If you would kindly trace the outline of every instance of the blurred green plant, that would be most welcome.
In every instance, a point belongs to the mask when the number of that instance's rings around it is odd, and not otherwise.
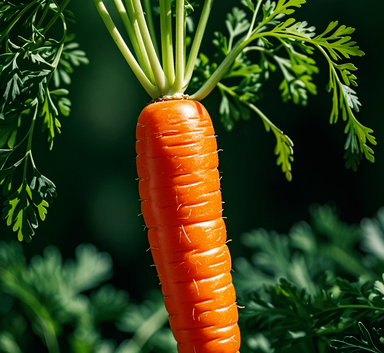
[[[241,352],[332,352],[336,349],[348,352],[384,352],[384,344],[383,331],[374,329],[382,326],[384,311],[383,253],[384,249],[384,208],[380,210],[374,219],[365,219],[358,225],[350,225],[342,222],[333,207],[328,206],[313,206],[311,210],[311,223],[299,222],[292,227],[288,235],[282,235],[260,229],[243,235],[242,242],[253,251],[249,258],[237,258],[234,264],[235,271],[234,280],[240,298],[238,303],[245,308],[240,309],[240,321],[244,343]]]
[[[110,284],[102,284],[112,276],[112,259],[107,253],[99,252],[92,244],[80,245],[76,250],[76,259],[63,262],[60,251],[52,246],[45,248],[43,256],[34,256],[28,265],[22,251],[22,246],[15,242],[9,244],[0,242],[0,353],[36,352],[38,343],[34,337],[38,337],[50,353],[66,352],[79,353],[113,353],[156,352],[162,353],[175,351],[175,345],[170,329],[163,326],[167,323],[168,317],[162,302],[162,297],[159,291],[150,294],[149,298],[138,304],[129,301],[129,296],[126,291],[117,289]],[[114,340],[103,338],[103,326],[107,323],[114,323],[119,331],[130,333],[123,336],[130,338],[117,344]]]
[[[250,256],[235,259],[233,275],[240,306],[240,321],[243,344],[240,352],[270,353],[343,352],[384,352],[384,331],[381,327],[384,317],[384,207],[372,218],[362,220],[360,224],[350,225],[341,221],[334,206],[312,206],[310,223],[302,221],[294,225],[286,236],[260,229],[244,234],[242,240]],[[131,301],[127,292],[106,283],[112,276],[112,261],[108,254],[97,250],[93,245],[84,244],[77,247],[75,259],[63,261],[60,251],[52,246],[46,248],[42,256],[35,255],[28,264],[22,252],[22,244],[0,242],[0,353],[36,352],[37,346],[45,345],[50,353],[66,352],[81,353],[176,353],[176,345],[169,326],[160,290],[153,290],[139,304]]]

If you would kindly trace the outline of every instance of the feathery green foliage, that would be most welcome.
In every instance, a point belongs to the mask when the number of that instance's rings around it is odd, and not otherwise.
[[[384,317],[384,278],[382,274],[383,260],[371,261],[373,254],[384,251],[384,229],[382,223],[384,209],[380,210],[375,218],[363,220],[360,225],[348,225],[340,220],[335,210],[329,206],[314,206],[311,211],[311,223],[301,222],[294,225],[287,236],[260,230],[243,235],[243,241],[246,246],[254,251],[249,260],[245,258],[236,259],[234,265],[234,281],[239,295],[240,317],[244,343],[242,352],[334,352],[332,347],[349,352],[358,352],[362,349],[375,352],[382,352],[382,340],[374,327],[381,327]],[[369,330],[375,338],[369,339]],[[359,339],[360,333],[364,334],[363,339]],[[375,346],[377,350],[368,350]]]
[[[366,143],[376,144],[375,138],[371,135],[373,131],[357,121],[352,111],[358,112],[360,104],[355,91],[349,86],[357,87],[356,76],[352,73],[358,69],[351,63],[338,63],[343,59],[348,59],[352,56],[363,56],[364,54],[350,37],[354,29],[343,25],[339,26],[337,21],[331,22],[324,32],[318,35],[315,34],[315,27],[309,27],[307,22],[298,22],[293,18],[283,19],[307,2],[305,0],[253,1],[242,1],[245,10],[234,7],[227,17],[228,37],[216,31],[213,43],[216,48],[216,54],[213,61],[201,52],[196,65],[196,74],[190,83],[193,88],[200,88],[213,76],[222,61],[231,55],[241,43],[257,42],[239,51],[234,61],[217,85],[222,98],[219,110],[221,121],[226,129],[231,132],[237,121],[250,119],[252,112],[257,114],[262,120],[266,131],[272,131],[276,138],[275,154],[277,155],[277,162],[288,180],[292,179],[291,173],[293,157],[293,144],[289,137],[276,127],[257,106],[257,102],[263,97],[262,90],[271,74],[279,70],[284,78],[279,87],[283,102],[291,102],[304,106],[308,104],[308,94],[317,95],[317,87],[313,81],[314,75],[320,73],[315,60],[311,57],[317,48],[329,63],[329,83],[326,89],[332,93],[333,104],[330,119],[331,124],[336,123],[340,113],[346,124],[345,131],[347,138],[345,145],[346,166],[355,170],[364,155],[368,161],[374,162],[373,150]],[[248,57],[254,57],[256,52],[259,56],[259,63],[253,63]],[[263,15],[257,23],[257,11],[262,6]],[[240,38],[237,44],[233,44],[236,37]],[[252,23],[248,19],[248,15],[252,15]]]
[[[154,352],[165,353],[174,351],[175,344],[170,329],[165,327],[168,317],[164,307],[161,294],[157,290],[141,303],[130,302],[128,293],[104,282],[112,277],[112,259],[107,253],[99,252],[93,245],[85,244],[78,246],[75,252],[77,258],[63,261],[59,250],[52,246],[45,248],[43,256],[35,255],[27,265],[21,245],[15,242],[11,243],[0,242],[0,352],[8,353],[46,351],[53,353],[65,352],[80,353],[130,353],[139,352],[143,349],[149,349]],[[115,325],[117,332],[124,332],[126,339],[119,342],[103,336],[104,328],[107,323]],[[40,348],[38,343],[32,339],[37,336],[41,341]],[[141,326],[145,334],[138,334]]]
[[[38,171],[32,153],[32,141],[36,123],[41,125],[42,131],[46,131],[49,148],[52,149],[55,137],[62,131],[59,116],[69,116],[71,103],[67,97],[69,92],[61,86],[70,84],[74,66],[88,63],[85,53],[78,49],[78,44],[72,41],[75,35],[67,33],[67,22],[72,21],[72,14],[64,10],[68,1],[57,6],[56,1],[44,0],[35,0],[25,4],[15,4],[6,0],[0,2],[0,20],[6,24],[6,28],[0,33],[0,87],[2,96],[0,106],[0,186],[6,199],[3,204],[2,218],[17,234],[19,241],[25,240],[29,242],[34,234],[40,220],[44,222],[49,205],[57,195],[55,184]],[[50,28],[55,21],[60,21],[62,33],[57,33]],[[18,159],[23,148],[27,149],[22,157]],[[58,35],[59,39],[53,37]]]
[[[254,253],[248,258],[235,258],[233,275],[238,298],[242,336],[242,352],[318,352],[331,353],[336,349],[347,352],[383,352],[384,286],[383,270],[384,262],[384,207],[371,219],[365,219],[358,225],[350,225],[341,221],[335,209],[329,206],[312,206],[310,223],[302,222],[295,224],[287,236],[261,230],[244,234],[242,239],[247,251]],[[45,249],[43,256],[35,255],[27,265],[19,243],[0,243],[0,352],[34,352],[37,348],[29,343],[36,335],[49,352],[139,353],[143,352],[176,353],[174,339],[167,323],[168,316],[163,305],[162,295],[158,289],[151,292],[139,303],[130,300],[127,292],[104,283],[112,276],[112,263],[109,254],[98,252],[93,245],[81,245],[76,250],[76,259],[63,261],[58,249],[51,246]],[[108,338],[102,328],[106,326],[114,327],[120,340]]]

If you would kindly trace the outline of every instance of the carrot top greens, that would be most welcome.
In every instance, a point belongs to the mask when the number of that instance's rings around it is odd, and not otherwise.
[[[3,204],[2,218],[17,234],[19,240],[30,241],[38,224],[38,219],[44,221],[49,205],[57,195],[55,184],[40,173],[35,164],[32,152],[32,139],[37,122],[42,128],[47,134],[48,145],[52,150],[54,140],[60,129],[59,115],[69,116],[71,103],[67,96],[69,92],[64,86],[70,84],[74,66],[88,63],[84,52],[78,49],[78,44],[73,41],[74,35],[68,32],[67,24],[73,21],[73,15],[65,9],[70,0],[63,1],[60,5],[51,0],[34,0],[27,3],[0,1],[0,22],[6,24],[5,29],[0,32],[0,84],[1,90],[0,113],[0,184],[2,188],[2,195],[7,198]],[[62,33],[55,39],[52,25],[57,22],[61,25]]]
[[[322,54],[329,66],[329,82],[326,89],[332,94],[331,125],[342,118],[346,125],[345,157],[347,166],[355,170],[363,156],[370,161],[374,161],[373,151],[368,144],[377,144],[371,130],[358,122],[355,115],[361,105],[353,88],[357,86],[354,65],[343,60],[364,54],[350,37],[355,29],[333,22],[320,34],[316,34],[314,28],[289,16],[304,4],[306,0],[240,0],[225,19],[228,34],[215,33],[213,42],[216,52],[212,59],[199,51],[214,0],[190,2],[181,0],[113,0],[130,42],[125,42],[102,0],[93,0],[98,11],[113,39],[144,89],[154,100],[182,98],[188,93],[190,99],[203,100],[216,86],[222,97],[219,109],[221,121],[227,130],[233,130],[236,121],[250,118],[254,112],[261,118],[267,131],[272,131],[277,139],[275,151],[277,162],[287,179],[291,180],[291,164],[293,160],[293,143],[257,106],[263,86],[272,73],[279,70],[282,74],[282,81],[279,87],[283,102],[292,101],[296,104],[307,105],[309,94],[316,95],[317,89],[312,77],[319,72],[312,55],[316,49]],[[60,132],[59,115],[68,116],[70,111],[69,91],[62,86],[70,83],[73,67],[88,62],[84,54],[73,41],[73,34],[68,33],[67,25],[73,21],[73,14],[65,9],[71,0],[35,0],[23,3],[0,0],[0,18],[7,26],[0,33],[0,84],[2,96],[0,106],[0,182],[5,198],[2,218],[18,233],[18,239],[30,241],[38,224],[38,218],[45,220],[48,205],[56,195],[56,186],[38,171],[32,156],[32,138],[36,122],[40,123],[48,133],[48,142],[51,150],[55,136]],[[62,32],[61,37],[53,38],[52,26],[55,22],[61,24]],[[200,6],[194,34],[190,30],[196,4]],[[23,147],[25,152],[19,160],[14,151]],[[258,62],[250,61],[257,55]],[[157,19],[160,25],[156,28]]]
[[[291,100],[296,104],[307,105],[308,93],[315,95],[318,89],[313,82],[313,76],[319,72],[315,60],[310,57],[316,48],[322,53],[329,65],[329,81],[327,89],[332,95],[333,104],[329,123],[336,123],[340,113],[346,124],[345,132],[348,136],[345,146],[347,165],[355,170],[363,155],[370,161],[374,161],[373,150],[367,145],[367,141],[375,146],[375,138],[371,135],[373,131],[359,123],[355,117],[353,111],[358,112],[360,104],[355,91],[350,86],[357,86],[356,76],[352,73],[358,69],[351,63],[338,63],[343,59],[365,55],[350,37],[354,31],[353,27],[339,26],[337,21],[331,22],[322,34],[316,36],[314,27],[308,27],[307,22],[298,22],[293,18],[285,18],[306,3],[306,0],[280,0],[275,2],[268,0],[241,0],[239,5],[243,5],[244,10],[236,7],[228,14],[226,22],[228,37],[216,31],[213,43],[217,49],[214,63],[199,50],[212,5],[213,0],[205,0],[188,55],[185,43],[187,32],[186,20],[192,5],[184,0],[159,0],[160,9],[161,57],[157,48],[156,33],[149,1],[133,0],[114,0],[123,21],[134,50],[133,54],[119,33],[102,0],[93,0],[111,35],[145,90],[155,99],[170,96],[182,96],[190,85],[195,91],[190,94],[191,99],[202,100],[217,86],[222,96],[220,111],[221,120],[227,130],[232,130],[235,121],[249,118],[252,112],[256,113],[262,120],[267,131],[272,130],[276,138],[276,147],[277,163],[281,168],[287,179],[291,180],[291,163],[293,159],[293,143],[281,130],[277,128],[255,104],[260,97],[260,89],[271,73],[279,68],[284,76],[279,88],[284,102]],[[258,52],[260,56],[260,63],[252,63],[248,58],[250,52]],[[239,83],[230,85],[225,84],[225,79],[236,78]],[[175,2],[175,12],[171,7]]]

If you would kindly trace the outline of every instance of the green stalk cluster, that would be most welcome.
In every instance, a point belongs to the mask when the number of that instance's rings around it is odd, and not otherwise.
[[[160,0],[160,28],[161,56],[157,44],[156,33],[149,0],[143,1],[143,7],[140,0],[114,0],[117,8],[130,40],[133,53],[124,40],[104,4],[102,0],[94,0],[95,5],[109,32],[131,68],[141,84],[150,96],[155,99],[167,96],[182,96],[190,82],[212,6],[214,0],[205,0],[200,18],[188,57],[185,50],[186,24],[185,0],[176,0],[176,14],[174,22],[171,7],[171,0]],[[203,99],[213,88],[225,73],[228,67],[234,60],[238,54],[234,51],[222,66],[220,65],[214,78],[203,87],[194,99]]]
[[[200,47],[214,0],[205,0],[198,25],[189,54],[186,55],[185,45],[186,29],[186,17],[185,0],[175,0],[176,4],[175,22],[173,20],[171,6],[172,0],[159,0],[160,7],[161,61],[158,48],[155,28],[152,15],[152,11],[149,0],[143,0],[143,7],[140,0],[114,0],[132,46],[133,53],[130,49],[120,33],[102,0],[94,0],[95,5],[110,34],[142,86],[153,99],[161,99],[167,96],[182,97],[191,80],[195,63],[198,57]],[[263,1],[258,0],[254,10],[252,21],[247,34],[234,44],[232,37],[228,46],[229,53],[212,75],[197,92],[191,95],[190,99],[202,100],[212,91],[227,72],[240,53],[254,40],[264,35],[255,33],[265,24],[261,23],[255,28],[256,18]],[[271,19],[267,18],[266,23]]]

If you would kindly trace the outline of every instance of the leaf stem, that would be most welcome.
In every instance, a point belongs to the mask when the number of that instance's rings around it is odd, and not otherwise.
[[[197,92],[190,96],[190,99],[198,100],[199,101],[205,98],[216,86],[228,70],[236,58],[241,52],[253,39],[253,36],[248,39],[244,40],[244,38],[238,41],[227,56],[210,77],[204,84]]]
[[[256,19],[258,12],[262,3],[262,0],[257,0],[257,5],[253,15],[252,21],[246,38],[249,38],[251,36]]]
[[[36,101],[35,110],[31,124],[28,134],[28,139],[26,153],[24,159],[23,180],[23,184],[27,184],[26,182],[28,166],[28,160],[27,156],[29,156],[32,162],[34,162],[33,161],[31,153],[32,147],[32,143],[34,128],[37,116],[38,108],[38,103],[36,99]]]
[[[40,321],[41,327],[42,327],[46,345],[47,345],[48,351],[50,353],[60,353],[59,345],[57,339],[55,332],[55,330],[51,322],[47,322],[42,318],[41,318],[37,321]]]
[[[256,113],[262,120],[266,131],[269,132],[271,129],[274,134],[276,139],[277,145],[276,144],[275,154],[281,154],[283,156],[282,161],[287,161],[286,163],[282,162],[277,165],[282,164],[281,168],[285,175],[287,180],[290,181],[292,180],[291,167],[290,162],[290,158],[293,154],[293,143],[291,139],[286,135],[266,117],[264,113],[258,108],[253,104],[246,101],[240,101],[239,104],[243,104]],[[238,95],[230,88],[218,81],[217,86],[222,92],[224,91],[234,98]],[[282,139],[286,145],[288,149],[282,149],[277,153],[277,146],[282,143]]]
[[[41,29],[40,28],[49,10],[51,2],[52,2],[52,0],[48,0],[46,3],[43,13],[37,25],[37,29]]]
[[[228,70],[237,57],[247,46],[251,42],[258,38],[266,36],[270,36],[279,38],[283,38],[294,39],[307,42],[314,44],[312,39],[307,37],[303,37],[293,34],[287,34],[277,33],[272,31],[256,33],[255,32],[257,28],[251,33],[255,33],[249,37],[245,36],[238,41],[227,56],[210,77],[204,84],[197,92],[190,96],[191,99],[200,100],[204,99],[215,87],[225,74]]]
[[[157,42],[157,38],[155,29],[154,24],[152,13],[152,9],[151,7],[150,0],[143,0],[143,3],[146,16],[147,20],[147,23],[150,35],[151,36],[153,45],[158,57],[159,57],[159,52]]]
[[[36,101],[35,110],[33,118],[31,124],[28,134],[27,150],[26,154],[28,154],[31,156],[32,145],[33,135],[35,124],[37,116],[38,108],[39,105],[37,99]],[[35,166],[33,160],[32,161],[33,165],[35,169]],[[26,175],[23,176],[26,177]]]
[[[195,64],[198,55],[202,40],[206,27],[210,13],[213,4],[213,0],[206,0],[203,8],[197,29],[195,35],[192,45],[188,60],[186,67],[186,71],[184,81],[184,89],[186,89],[192,77]]]
[[[161,95],[165,94],[168,90],[168,84],[163,70],[161,66],[149,32],[147,24],[144,15],[140,0],[130,0],[133,4],[141,34],[143,38],[144,44],[147,51],[155,79],[158,89]]]
[[[330,308],[326,308],[321,310],[321,312],[317,313],[312,315],[312,317],[316,317],[323,314],[324,312],[328,312],[340,310],[353,309],[358,309],[371,310],[384,312],[384,308],[377,307],[369,305],[356,305],[350,304],[352,305],[340,305],[336,307]]]
[[[276,133],[281,134],[283,134],[283,132],[268,119],[262,111],[253,104],[247,104],[247,106],[257,114],[259,115],[259,116],[263,121],[265,127],[268,132],[270,128],[276,135]]]
[[[184,77],[185,62],[184,55],[184,31],[185,27],[184,20],[185,13],[184,4],[184,0],[176,0],[176,28],[175,30],[176,34],[176,38],[175,67],[176,74],[175,77],[175,81],[173,85],[171,90],[171,94],[182,93]]]
[[[5,292],[17,298],[31,309],[31,311],[40,324],[43,330],[45,342],[49,353],[60,353],[60,351],[52,318],[48,310],[40,302],[33,293],[32,288],[25,289],[19,279],[11,272],[5,269],[0,269],[1,280],[8,285],[2,286]]]
[[[160,25],[161,35],[162,57],[162,62],[164,71],[170,85],[174,84],[175,77],[174,66],[173,40],[172,33],[172,21],[171,0],[160,0]]]
[[[149,80],[154,84],[155,82],[151,66],[144,45],[137,22],[132,5],[129,7],[128,5],[128,13],[122,1],[123,0],[114,0],[116,6],[131,42],[140,66],[146,75]],[[127,1],[127,5],[131,4]]]
[[[129,65],[139,81],[144,88],[151,97],[155,98],[159,96],[159,90],[152,84],[143,71],[139,65],[121,36],[108,12],[102,0],[93,0],[100,15],[110,34]]]
[[[21,11],[18,15],[8,26],[1,34],[0,32],[0,44],[4,38],[6,38],[9,33],[13,27],[18,21],[32,6],[36,4],[39,0],[34,0]]]
[[[122,350],[126,353],[138,353],[142,351],[142,349],[151,336],[161,328],[167,322],[168,318],[168,314],[162,305],[158,310],[153,313],[137,330],[132,338],[124,348],[126,349]]]
[[[263,120],[264,126],[267,132],[271,129],[275,136],[277,142],[277,146],[279,146],[280,139],[284,138],[284,142],[288,149],[280,148],[280,153],[282,156],[282,161],[288,161],[285,163],[283,162],[279,163],[279,158],[277,163],[281,165],[281,169],[285,174],[287,181],[292,181],[292,177],[290,160],[293,154],[293,147],[294,145],[291,139],[286,135],[265,116],[264,113],[253,104],[250,103],[246,105],[257,114]],[[279,154],[275,150],[275,154]],[[315,292],[314,288],[311,292]]]
[[[263,26],[267,24],[275,17],[279,14],[279,12],[273,11],[268,17],[263,19],[256,28],[252,31],[251,35],[256,34]],[[263,2],[263,0],[259,1],[262,2]]]
[[[70,0],[63,0],[63,1],[60,6],[58,11],[57,11],[53,17],[45,27],[42,32],[43,35],[48,31],[58,18],[63,12],[68,4],[69,4]]]

